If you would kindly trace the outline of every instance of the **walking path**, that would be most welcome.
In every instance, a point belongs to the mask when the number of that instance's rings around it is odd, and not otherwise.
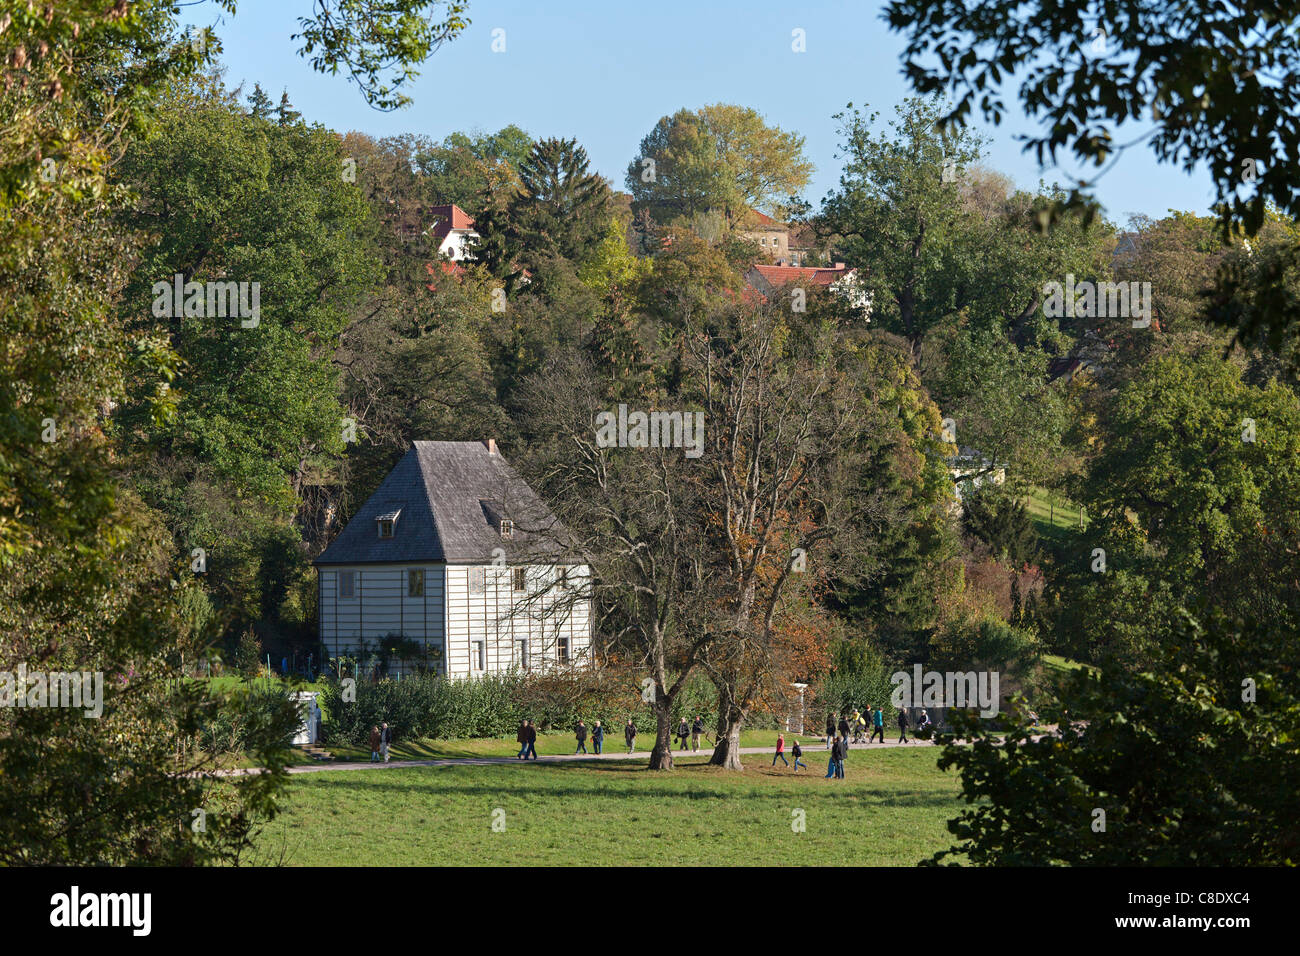
[[[323,762],[319,764],[290,766],[287,773],[294,774],[336,771],[375,770],[420,767],[472,766],[482,765],[524,763],[515,757],[485,757],[454,757],[419,760],[394,760],[387,763],[366,761]],[[651,751],[639,751],[629,754],[618,747],[600,754],[580,754],[540,755],[529,763],[547,763],[648,760]],[[872,750],[913,746],[928,747],[934,744],[919,741],[904,743],[892,741],[883,744],[862,744],[850,745],[850,750]],[[264,768],[238,768],[214,771],[209,776],[238,776],[262,773]],[[764,755],[771,758],[774,753],[774,745],[763,747],[740,747],[740,755]],[[810,745],[804,748],[804,758],[828,753],[824,747]],[[697,752],[673,750],[674,758],[712,753],[711,747]],[[787,746],[786,759],[793,762]]]

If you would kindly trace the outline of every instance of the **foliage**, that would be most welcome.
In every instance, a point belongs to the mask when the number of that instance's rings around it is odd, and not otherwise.
[[[1300,832],[1293,811],[1294,794],[1300,790],[1300,761],[1296,750],[1300,723],[1300,694],[1294,662],[1294,637],[1273,629],[1222,618],[1199,624],[1180,612],[1177,638],[1160,647],[1154,668],[1135,671],[1120,667],[1073,671],[1055,699],[1036,703],[1038,722],[1057,725],[1057,732],[1033,740],[1024,710],[1008,716],[1014,725],[1000,742],[976,721],[959,721],[957,735],[948,737],[940,766],[959,770],[968,808],[948,825],[958,843],[933,857],[937,863],[955,851],[978,865],[1167,865],[1190,866],[1292,865],[1300,858]]]

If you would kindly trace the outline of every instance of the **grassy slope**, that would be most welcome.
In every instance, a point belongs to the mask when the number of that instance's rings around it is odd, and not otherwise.
[[[844,781],[826,780],[824,752],[809,752],[809,771],[771,770],[769,757],[747,756],[745,773],[730,773],[705,765],[703,756],[680,758],[673,773],[651,773],[643,761],[553,765],[519,764],[320,773],[293,777],[288,810],[268,826],[258,846],[263,853],[297,865],[909,865],[951,844],[945,824],[960,808],[956,776],[936,769],[936,747],[852,753]],[[806,812],[806,833],[792,832],[795,808]],[[504,810],[505,831],[491,830],[494,809]]]

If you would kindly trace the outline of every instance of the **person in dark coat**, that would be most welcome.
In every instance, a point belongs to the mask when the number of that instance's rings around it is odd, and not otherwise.
[[[698,752],[700,739],[705,729],[702,715],[697,715],[693,723],[691,731],[693,752]]]
[[[838,779],[845,779],[845,766],[849,745],[848,739],[841,739],[839,746],[839,757],[837,761],[837,770],[836,775]]]
[[[594,751],[597,755],[602,753],[602,747],[605,731],[598,719],[594,723],[591,734],[594,747]]]
[[[802,750],[800,744],[797,739],[793,743],[791,753],[794,759],[793,767],[796,771],[802,766],[807,770],[807,765],[801,763]]]
[[[524,759],[528,749],[527,724],[527,720],[521,720],[517,733],[516,740],[521,746],[517,754],[517,759]]]
[[[825,731],[826,743],[826,749],[830,751],[836,731],[836,715],[832,713],[827,716]]]
[[[527,751],[525,755],[525,760],[530,757],[536,761],[537,757],[535,749],[535,744],[537,737],[537,732],[533,721],[528,720],[526,733],[527,747]]]
[[[379,728],[373,725],[369,736],[369,740],[371,752],[371,762],[379,762],[380,736]]]
[[[684,751],[687,747],[689,735],[689,726],[685,717],[682,717],[678,728],[677,735],[680,741],[680,749]]]
[[[908,724],[908,719],[905,710],[900,710],[898,714],[897,720],[900,731],[900,736],[899,743],[909,742],[907,736],[906,732]]]
[[[837,734],[833,739],[831,747],[826,778],[839,777],[838,773],[840,749],[840,739]]]
[[[846,715],[841,715],[838,724],[838,729],[839,735],[844,745],[846,750],[850,739],[850,727]]]
[[[584,722],[580,719],[575,729],[575,735],[578,745],[577,749],[575,749],[575,754],[579,752],[584,754],[588,753],[586,746],[586,742],[588,731]]]
[[[637,730],[631,718],[629,717],[624,729],[625,740],[627,745],[627,753],[634,753],[635,742],[637,734]]]

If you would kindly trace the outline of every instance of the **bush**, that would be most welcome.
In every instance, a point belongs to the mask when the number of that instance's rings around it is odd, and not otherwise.
[[[513,738],[522,719],[532,719],[540,732],[569,732],[580,717],[589,725],[599,718],[612,735],[618,735],[629,716],[641,735],[655,733],[655,717],[650,705],[641,699],[640,679],[645,675],[637,669],[609,668],[598,671],[493,674],[472,680],[450,679],[436,675],[418,674],[395,681],[357,682],[355,702],[343,702],[340,681],[331,679],[318,700],[328,716],[324,726],[324,743],[360,746],[367,742],[371,728],[387,721],[395,739],[501,737]],[[673,719],[702,713],[710,729],[716,722],[716,698],[710,683],[694,674],[677,700]]]

